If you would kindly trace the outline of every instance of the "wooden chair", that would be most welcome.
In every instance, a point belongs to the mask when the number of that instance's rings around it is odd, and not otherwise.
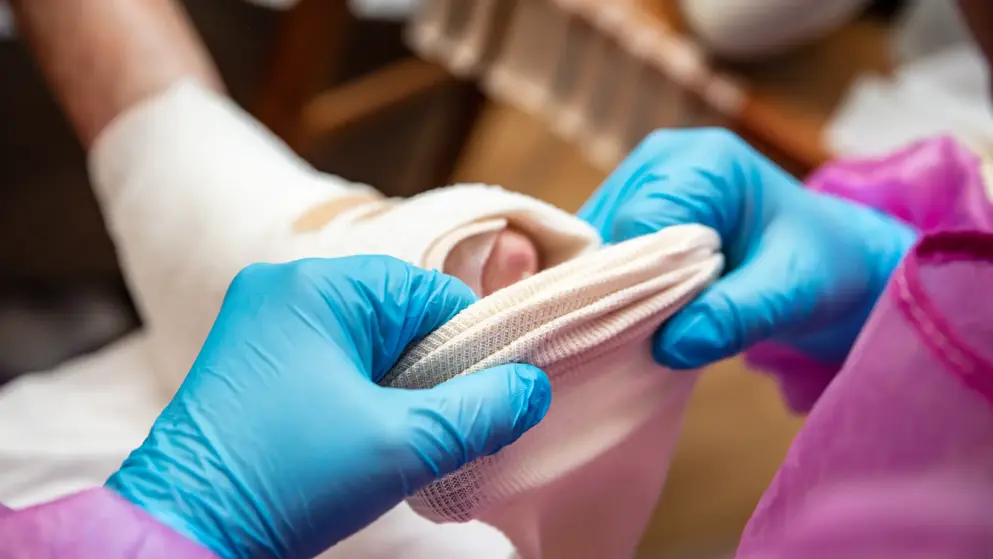
[[[260,94],[253,108],[254,115],[307,159],[313,158],[317,147],[332,142],[353,126],[401,108],[415,99],[454,90],[459,101],[456,108],[444,99],[431,107],[424,129],[413,149],[415,153],[407,165],[419,169],[399,174],[419,176],[402,184],[379,185],[387,195],[410,195],[448,182],[464,142],[482,105],[483,98],[473,85],[461,82],[443,67],[409,55],[351,80],[342,80],[345,63],[353,53],[359,22],[352,16],[344,0],[301,0],[297,6],[284,14]]]

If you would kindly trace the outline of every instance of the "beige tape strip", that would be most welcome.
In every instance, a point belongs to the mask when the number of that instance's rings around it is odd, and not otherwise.
[[[294,222],[293,231],[299,233],[315,232],[323,228],[334,219],[346,211],[368,204],[386,202],[384,198],[370,194],[359,195],[333,199],[311,209]]]

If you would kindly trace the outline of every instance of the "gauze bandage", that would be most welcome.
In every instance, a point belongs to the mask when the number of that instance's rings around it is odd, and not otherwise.
[[[507,533],[524,557],[619,557],[631,555],[660,492],[685,405],[696,377],[693,373],[667,371],[653,362],[649,340],[659,325],[716,277],[722,266],[717,232],[699,225],[676,226],[577,258],[481,299],[408,351],[380,383],[387,386],[412,389],[429,388],[454,377],[505,363],[527,362],[545,370],[552,383],[553,401],[545,420],[515,443],[494,455],[472,463],[414,494],[408,501],[417,512],[438,522],[483,519]]]

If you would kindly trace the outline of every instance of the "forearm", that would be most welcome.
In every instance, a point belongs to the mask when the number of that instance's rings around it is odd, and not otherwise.
[[[180,6],[173,0],[13,0],[12,6],[20,31],[32,50],[39,66],[85,147],[89,148],[102,130],[118,115],[131,106],[166,89],[184,77],[193,77],[209,87],[220,91],[224,86],[209,56]]]

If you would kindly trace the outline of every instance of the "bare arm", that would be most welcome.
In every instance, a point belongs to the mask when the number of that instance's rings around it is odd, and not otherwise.
[[[119,114],[136,103],[163,90],[181,78],[196,77],[207,86],[219,91],[223,89],[223,84],[206,50],[190,24],[182,8],[173,0],[13,0],[11,4],[21,33],[27,41],[42,71],[85,147],[89,148],[99,133]]]

